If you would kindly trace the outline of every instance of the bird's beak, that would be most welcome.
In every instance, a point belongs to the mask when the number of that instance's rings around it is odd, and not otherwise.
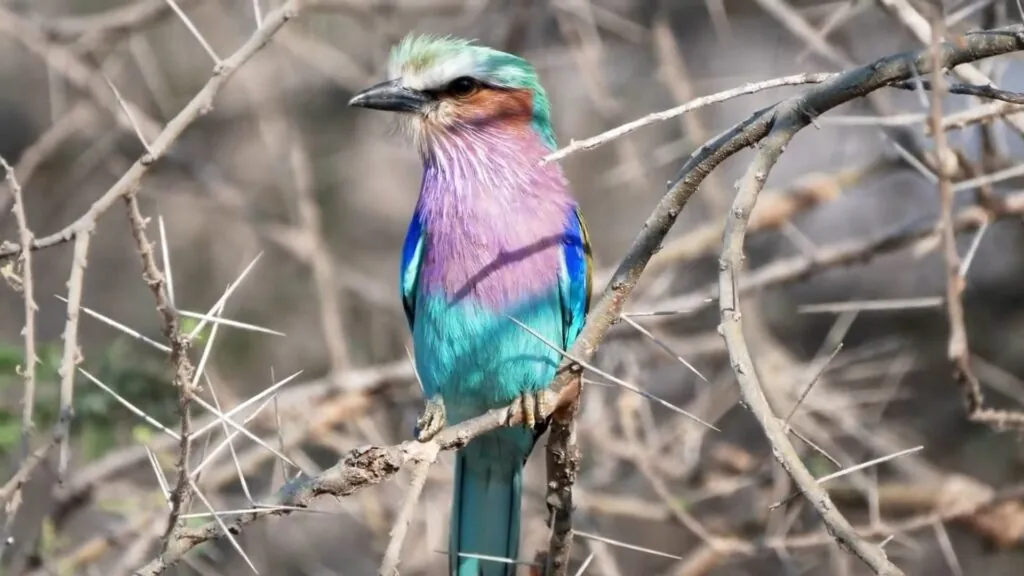
[[[361,107],[380,110],[400,112],[418,112],[432,100],[427,94],[403,86],[399,80],[391,80],[374,85],[355,95],[349,102],[349,106]]]

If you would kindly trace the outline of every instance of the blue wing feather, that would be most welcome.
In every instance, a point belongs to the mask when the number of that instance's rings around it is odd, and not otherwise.
[[[576,339],[583,327],[586,315],[589,310],[592,288],[592,257],[588,231],[578,207],[574,207],[568,218],[562,245],[562,267],[559,284],[559,292],[561,296],[563,321],[565,328],[563,346],[567,350]]]
[[[412,217],[403,246],[400,273],[400,288],[402,303],[410,329],[413,328],[416,305],[415,301],[420,270],[422,263],[423,241],[424,229],[418,209]]]

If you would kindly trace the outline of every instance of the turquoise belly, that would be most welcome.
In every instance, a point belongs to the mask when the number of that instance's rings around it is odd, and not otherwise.
[[[422,293],[417,301],[413,333],[417,370],[427,396],[441,395],[445,404],[450,425],[481,414],[490,409],[504,406],[520,395],[542,389],[550,382],[561,359],[560,354],[507,317],[512,317],[524,324],[555,346],[563,346],[564,331],[560,300],[555,289],[549,294],[532,299],[503,313],[486,309],[468,298],[452,305],[444,297]]]

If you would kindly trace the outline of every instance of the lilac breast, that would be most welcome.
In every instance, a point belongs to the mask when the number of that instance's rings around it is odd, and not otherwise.
[[[567,221],[575,204],[568,192],[560,167],[555,164],[540,166],[539,162],[547,150],[534,134],[509,135],[478,132],[448,137],[460,140],[439,140],[425,159],[424,175],[418,207],[425,229],[423,261],[420,273],[421,290],[443,294],[453,303],[467,300],[493,308],[500,308],[555,289],[561,265],[561,249]]]

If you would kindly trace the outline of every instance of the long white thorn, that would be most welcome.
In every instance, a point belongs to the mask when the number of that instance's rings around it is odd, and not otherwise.
[[[236,469],[243,491],[250,504],[255,503],[249,489],[232,440],[234,436],[228,429],[226,425],[222,423],[222,429]],[[204,375],[207,383],[207,387],[218,411],[222,411],[213,383],[208,376]],[[261,408],[267,405],[273,398],[268,398],[261,407]],[[243,424],[248,423],[246,419]]]
[[[575,535],[627,549],[643,552],[654,555],[679,560],[683,560],[684,558],[674,555],[627,543],[598,535],[583,532],[576,530],[572,530]]]
[[[132,337],[152,346],[157,349],[165,353],[169,353],[171,348],[145,336],[133,329],[110,318],[81,305],[80,309],[90,316]],[[54,296],[66,304],[67,299],[59,295]]]
[[[267,396],[296,378],[303,372],[301,370],[276,383],[222,415],[223,418],[228,419],[242,410]],[[208,431],[218,424],[217,422],[211,422],[189,437],[196,438]]]
[[[212,315],[184,310],[177,310],[179,315],[208,322],[212,324],[228,326],[251,331],[264,333],[279,336],[286,336],[285,333],[257,325],[242,322],[221,317],[219,314],[223,307],[212,310]]]
[[[192,399],[202,407],[214,415],[216,419],[235,429],[248,437],[254,442],[266,449],[276,456],[294,467],[299,468],[292,460],[271,446],[263,440],[241,425],[220,412],[214,407],[197,396]],[[189,442],[193,441],[199,435],[189,436]],[[216,421],[210,424],[216,424]]]
[[[236,550],[243,558],[253,572],[259,574],[258,570],[255,567],[235,538],[206,497],[199,490],[194,480],[189,475],[188,480],[194,492],[213,515],[215,521],[223,531],[226,536]]]
[[[641,325],[628,316],[623,314],[621,318],[643,335],[653,342],[665,352],[672,356],[707,384],[708,381],[706,377],[686,360],[665,343]]]
[[[175,296],[173,280],[171,263],[169,255],[169,249],[164,221],[162,215],[158,215],[158,222],[161,246],[161,251],[164,270],[165,282],[168,298],[172,307],[175,307]]]
[[[206,341],[200,360],[195,369],[190,389],[194,390],[196,389],[200,379],[203,376],[208,359],[213,347],[219,326],[219,324],[214,323],[209,337]]]
[[[619,386],[657,403],[713,430],[720,432],[717,427],[690,413],[646,391],[597,368],[592,365],[565,352],[535,331],[518,320],[510,316],[505,316],[556,352],[586,369],[611,381]]]
[[[165,0],[190,32],[208,54],[217,66],[221,65],[222,61],[209,43],[174,0]]]
[[[148,458],[157,478],[157,480],[169,510],[172,509],[171,496],[171,492],[165,476],[164,475],[159,462],[155,455],[148,446],[144,446]]]
[[[206,456],[191,472],[194,477],[198,477],[199,473],[226,447],[229,445],[229,440],[233,440],[240,432],[235,431],[213,449]],[[243,426],[256,417],[276,396],[266,400],[251,414],[243,420]]]
[[[261,251],[239,275],[234,282],[230,284],[220,298],[209,311],[207,315],[212,315],[224,305],[230,296],[248,274],[262,255]],[[203,329],[208,321],[204,319],[199,322],[188,335],[188,340],[193,340]]]
[[[80,372],[96,385],[116,399],[120,403],[145,421],[145,422],[169,435],[176,440],[180,441],[180,436],[172,430],[166,427],[143,411],[132,404],[103,383],[97,378],[82,368],[77,368]]]

